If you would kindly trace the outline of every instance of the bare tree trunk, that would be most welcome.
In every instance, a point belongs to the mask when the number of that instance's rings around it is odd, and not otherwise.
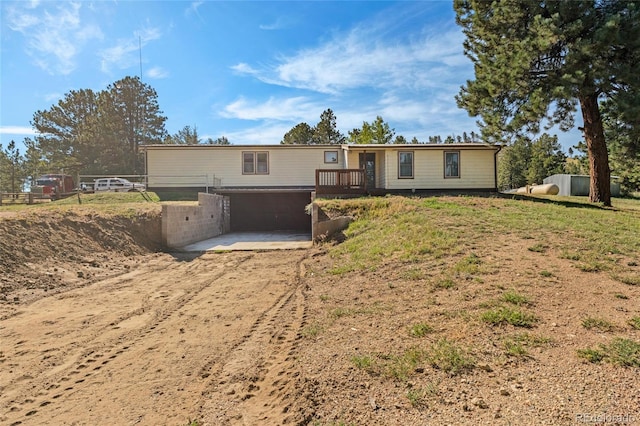
[[[606,206],[611,206],[610,175],[610,171],[608,159],[608,154],[604,134],[602,120],[600,114],[597,95],[595,92],[584,96],[580,96],[579,100],[584,121],[584,135],[587,147],[590,169],[590,194],[589,198],[591,202],[602,203]]]

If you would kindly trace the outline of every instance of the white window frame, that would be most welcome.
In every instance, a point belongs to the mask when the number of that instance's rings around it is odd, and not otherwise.
[[[398,151],[398,179],[414,179],[414,173],[415,155],[414,151]],[[410,175],[403,175],[402,170],[402,164],[406,165],[409,163],[403,163],[402,160],[403,154],[410,155],[411,161],[410,163],[411,171]]]
[[[461,177],[460,156],[461,158],[460,151],[444,151],[444,179],[458,179]],[[452,174],[448,169],[448,155],[457,155],[457,174]]]
[[[242,175],[269,175],[269,151],[242,151]],[[247,156],[251,156],[251,161],[246,161]],[[252,166],[251,170],[246,169],[248,164]],[[264,156],[265,160],[261,161],[260,156]]]

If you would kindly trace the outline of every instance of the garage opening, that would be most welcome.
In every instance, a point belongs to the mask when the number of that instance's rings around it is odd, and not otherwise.
[[[293,191],[289,192],[261,192],[239,193],[226,193],[230,201],[231,232],[251,232],[284,231],[311,232],[311,216],[305,212],[305,208],[311,201],[311,193],[307,191]]]

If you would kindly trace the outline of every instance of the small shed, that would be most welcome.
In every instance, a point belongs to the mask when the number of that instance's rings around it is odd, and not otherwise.
[[[588,196],[590,191],[590,176],[586,175],[556,174],[543,179],[543,184],[555,184],[559,187],[559,191],[558,195],[565,196]],[[615,177],[612,176],[612,180],[610,185],[611,195],[615,197],[620,196],[620,184],[614,181]]]

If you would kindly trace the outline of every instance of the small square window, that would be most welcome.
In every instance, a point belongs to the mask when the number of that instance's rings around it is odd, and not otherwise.
[[[445,164],[445,178],[460,178],[460,171],[459,167],[460,163],[460,151],[452,151],[450,152],[445,152],[445,160],[444,158]]]
[[[414,158],[414,151],[399,151],[398,154],[398,178],[402,179],[413,178]]]
[[[325,151],[324,154],[324,163],[338,163],[338,151]]]

